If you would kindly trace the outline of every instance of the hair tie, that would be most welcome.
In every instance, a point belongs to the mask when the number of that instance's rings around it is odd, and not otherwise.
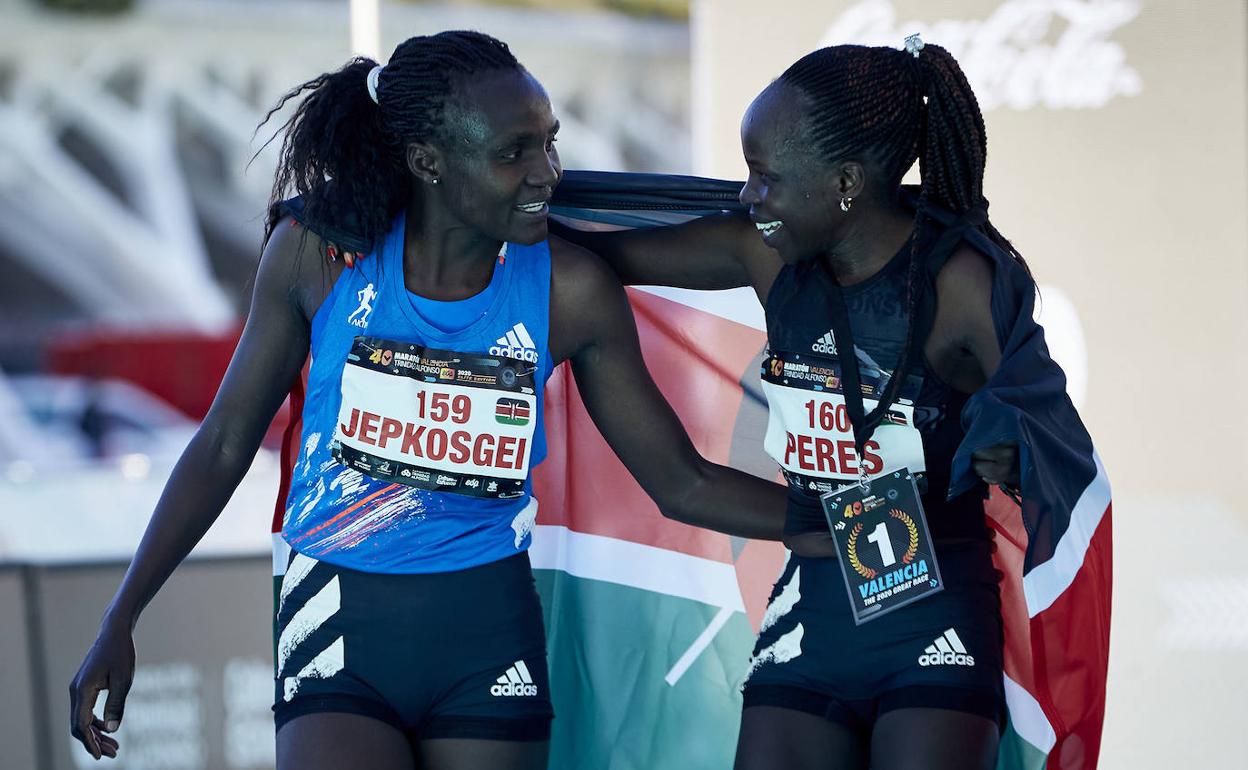
[[[911,54],[914,58],[919,59],[920,51],[924,49],[925,45],[919,33],[915,33],[906,37],[904,41],[906,52]]]
[[[374,103],[379,104],[378,93],[377,91],[380,74],[383,68],[382,65],[377,65],[371,69],[367,76],[367,88],[369,95]]]

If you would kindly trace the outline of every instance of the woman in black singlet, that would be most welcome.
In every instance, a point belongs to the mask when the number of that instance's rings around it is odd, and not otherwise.
[[[1017,484],[1017,447],[1005,445],[976,452],[974,467],[982,483],[948,499],[951,459],[964,434],[959,418],[963,404],[996,370],[1001,357],[990,306],[995,263],[1026,272],[1022,259],[987,220],[983,183],[987,140],[977,101],[959,66],[947,50],[911,37],[905,50],[835,45],[798,60],[755,99],[742,120],[741,138],[750,177],[739,195],[750,216],[726,214],[653,230],[568,234],[608,260],[626,282],[707,290],[751,286],[766,309],[769,352],[762,378],[772,414],[764,446],[782,467],[790,487],[785,539],[792,552],[773,594],[746,684],[736,767],[751,770],[774,768],[992,768],[1004,719],[1000,604],[983,507],[987,484]],[[945,590],[856,626],[817,494],[858,481],[860,467],[869,474],[905,467],[915,473]],[[838,395],[850,343],[866,403],[891,402],[860,454],[844,409],[834,406],[817,415],[813,405]],[[844,306],[853,343],[837,332],[834,298]],[[902,188],[901,181],[917,159],[922,181],[917,191]]]

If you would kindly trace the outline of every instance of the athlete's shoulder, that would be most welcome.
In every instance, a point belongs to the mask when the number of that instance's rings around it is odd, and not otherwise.
[[[974,355],[987,375],[995,370],[1001,354],[992,310],[995,275],[998,267],[993,259],[978,248],[963,242],[946,261],[936,279],[937,310],[934,333]]]
[[[968,296],[983,294],[990,294],[996,266],[995,260],[983,251],[964,241],[952,254],[941,268],[936,279],[939,287],[949,289]]]
[[[553,236],[550,240],[551,266],[551,353],[553,361],[560,362],[607,339],[611,339],[631,327],[628,302],[622,285],[616,275],[601,258],[589,250]]]
[[[334,248],[316,232],[304,226],[293,215],[287,214],[280,217],[275,223],[264,248],[259,271],[271,281],[283,283],[289,287],[290,296],[307,319],[311,319],[343,270],[343,260],[330,258]]]
[[[552,235],[548,240],[551,258],[552,286],[563,293],[588,299],[601,291],[619,291],[621,286],[619,279],[603,259],[590,250],[559,237]]]

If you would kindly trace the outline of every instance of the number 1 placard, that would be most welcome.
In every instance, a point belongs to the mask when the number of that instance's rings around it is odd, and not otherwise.
[[[836,545],[856,624],[861,624],[942,590],[943,585],[923,510],[912,475],[906,468],[872,479],[868,490],[853,484],[823,495],[821,501]]]

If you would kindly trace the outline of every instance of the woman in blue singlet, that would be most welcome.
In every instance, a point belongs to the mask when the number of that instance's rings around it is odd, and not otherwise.
[[[317,224],[319,233],[354,233],[372,246],[350,261],[289,215],[273,220],[259,268],[251,313],[214,405],[169,481],[141,544],[72,686],[71,731],[94,757],[117,755],[115,738],[134,669],[132,630],[143,608],[213,522],[253,458],[266,427],[310,354],[303,428],[282,534],[290,550],[280,591],[275,689],[278,768],[545,768],[552,713],[541,615],[526,553],[536,513],[529,474],[545,455],[543,386],[556,364],[569,361],[586,408],[613,449],[667,516],[736,534],[780,539],[785,495],[782,487],[706,461],[699,455],[646,372],[625,293],[610,269],[591,254],[547,233],[548,201],[562,174],[554,144],[558,125],[545,92],[502,42],[477,32],[446,32],[402,42],[384,68],[364,58],[301,85],[282,100],[303,97],[287,125],[273,207]],[[91,712],[100,691],[109,690],[101,720]]]

